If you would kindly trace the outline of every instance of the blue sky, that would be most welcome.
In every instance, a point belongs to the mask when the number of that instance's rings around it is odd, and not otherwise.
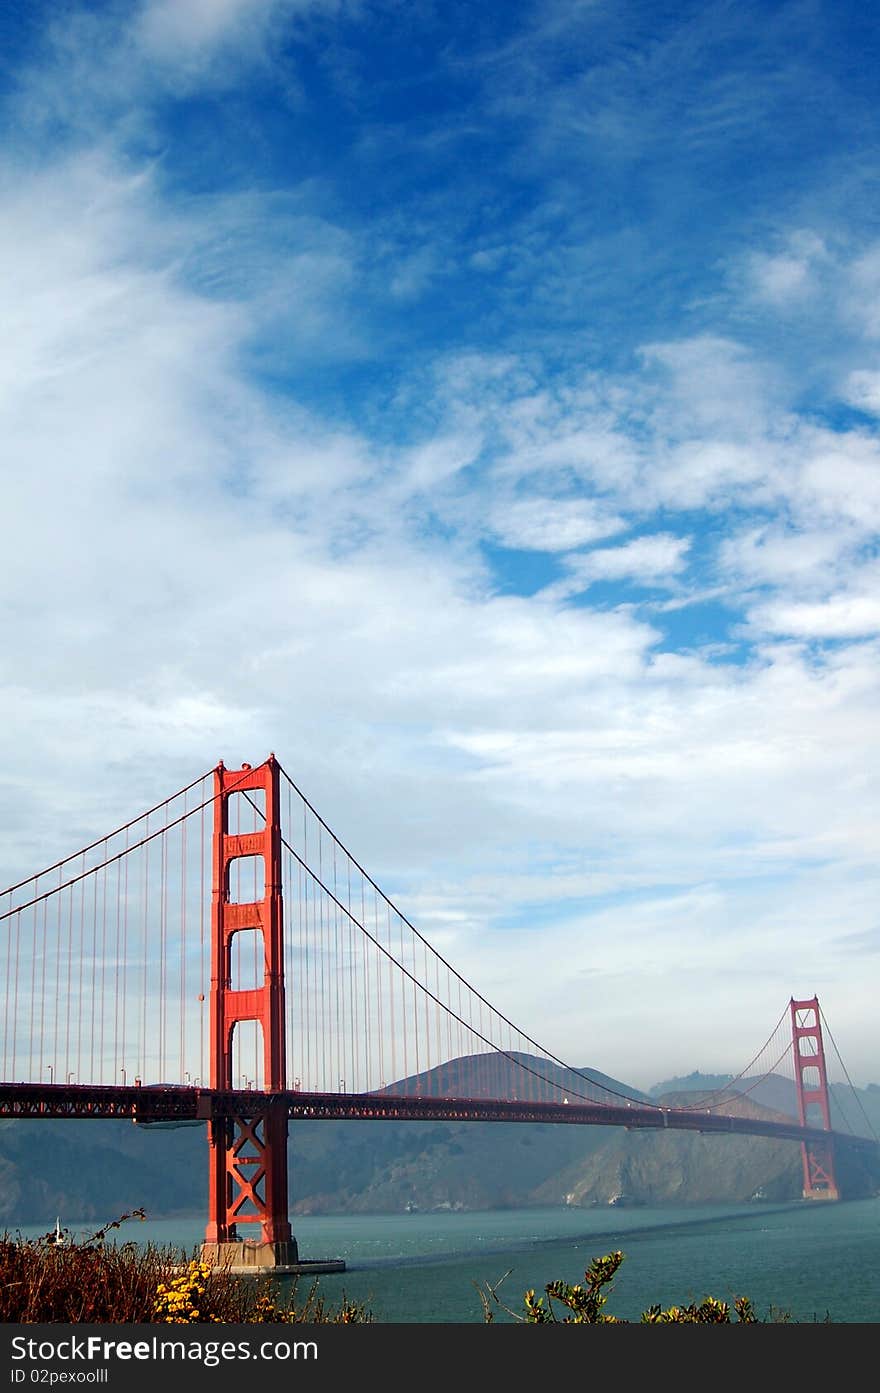
[[[856,1083],[880,1079],[872,980],[877,961],[880,302],[878,39],[869,8],[846,3],[449,2],[346,0],[156,0],[88,5],[27,2],[0,15],[3,501],[2,817],[6,884],[155,801],[216,762],[260,761],[270,749],[410,918],[506,1014],[561,1055],[645,1086],[672,1072],[741,1068],[771,1031],[790,996],[819,996]]]

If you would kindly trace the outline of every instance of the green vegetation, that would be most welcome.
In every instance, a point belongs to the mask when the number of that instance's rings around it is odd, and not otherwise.
[[[62,1229],[61,1242],[54,1232],[35,1239],[12,1239],[7,1233],[0,1240],[0,1321],[24,1324],[61,1323],[369,1323],[372,1317],[364,1308],[343,1298],[336,1306],[329,1308],[313,1283],[302,1301],[295,1287],[284,1300],[271,1280],[239,1279],[226,1272],[210,1269],[196,1258],[181,1262],[181,1254],[173,1249],[105,1242],[108,1234],[128,1219],[144,1217],[142,1210],[134,1210],[77,1243]]]
[[[583,1284],[572,1285],[559,1280],[552,1281],[545,1286],[546,1301],[532,1289],[524,1293],[522,1310],[517,1312],[502,1304],[498,1295],[499,1284],[479,1289],[486,1323],[494,1322],[496,1306],[523,1323],[628,1323],[604,1310],[612,1287],[613,1279],[624,1259],[624,1253],[619,1250],[593,1260],[585,1271]],[[733,1323],[729,1304],[707,1295],[701,1302],[661,1309],[659,1305],[650,1306],[641,1316],[641,1324],[691,1323]],[[748,1297],[735,1298],[733,1306],[737,1323],[761,1323]],[[771,1310],[766,1323],[789,1323],[789,1316]]]

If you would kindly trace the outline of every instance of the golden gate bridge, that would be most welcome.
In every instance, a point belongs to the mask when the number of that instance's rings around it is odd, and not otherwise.
[[[668,1107],[618,1090],[571,1066],[516,1026],[435,950],[338,839],[272,754],[261,765],[227,769],[222,763],[150,810],[0,894],[2,986],[0,1118],[130,1118],[143,1124],[204,1121],[208,1136],[206,1257],[235,1266],[295,1270],[300,1259],[289,1221],[287,1146],[290,1120],[323,1119],[543,1122],[777,1137],[801,1144],[804,1198],[839,1199],[838,1159],[844,1150],[877,1154],[878,1143],[815,998],[789,1001],[769,1038],[734,1080],[682,1106]],[[765,1077],[789,1077],[798,1114],[788,1117],[748,1107],[748,1095]],[[848,1087],[831,1091],[826,1036]]]

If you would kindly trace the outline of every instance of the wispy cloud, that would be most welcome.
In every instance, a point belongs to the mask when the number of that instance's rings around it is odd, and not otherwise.
[[[859,955],[880,953],[880,925],[856,934],[845,934],[840,936],[837,941],[842,951]]]
[[[684,569],[688,540],[664,533],[637,538],[616,547],[598,548],[586,553],[570,555],[566,558],[567,577],[542,591],[543,598],[559,600],[568,595],[581,594],[598,581],[626,581],[639,586],[666,586]]]
[[[625,521],[594,499],[551,498],[538,496],[498,500],[493,507],[492,526],[499,540],[508,547],[549,552],[566,552],[626,529]]]
[[[5,564],[0,579],[4,629],[2,858],[10,881],[77,827],[92,835],[211,764],[276,751],[373,874],[427,915],[474,981],[562,1052],[650,1084],[637,1056],[595,1058],[599,1042],[630,1050],[619,1021],[651,1016],[661,985],[700,1003],[685,1048],[698,1049],[700,1012],[732,999],[731,971],[760,961],[754,997],[735,1014],[746,1052],[789,996],[825,977],[846,998],[863,1070],[873,1067],[874,1001],[832,946],[845,928],[854,944],[874,932],[878,795],[866,753],[876,744],[879,701],[877,249],[863,227],[813,218],[817,177],[807,151],[795,164],[776,124],[805,100],[804,52],[774,66],[790,5],[752,32],[753,6],[681,20],[643,6],[559,5],[488,12],[478,36],[438,11],[336,3],[154,3],[50,12],[5,95],[7,138],[0,164],[3,347],[0,352]],[[601,983],[587,1015],[559,1017],[569,975],[591,967]],[[837,142],[823,165],[827,180],[850,155]],[[780,160],[802,197],[778,194]],[[424,57],[402,73],[395,44]],[[542,982],[529,969],[539,935]]]

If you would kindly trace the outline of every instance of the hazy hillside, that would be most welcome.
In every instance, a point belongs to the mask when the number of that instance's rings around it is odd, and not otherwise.
[[[833,1084],[829,1087],[832,1124],[836,1129],[867,1135],[872,1131],[880,1136],[880,1085],[872,1084],[853,1093],[849,1087]],[[735,1091],[780,1114],[796,1118],[798,1114],[796,1091],[793,1081],[776,1073],[760,1079],[745,1078],[738,1081]],[[653,1086],[649,1092],[653,1100],[677,1094],[686,1095],[692,1100],[696,1097],[723,1092],[730,1081],[730,1076],[703,1075],[696,1072],[684,1078],[673,1079]]]
[[[798,1144],[758,1138],[720,1137],[548,1124],[313,1122],[290,1124],[290,1182],[292,1212],[400,1212],[405,1209],[517,1207],[540,1204],[605,1205],[617,1192],[641,1204],[747,1201],[760,1191],[769,1199],[797,1199],[801,1191],[801,1165]],[[152,1216],[204,1213],[207,1187],[207,1150],[205,1126],[151,1129],[123,1121],[0,1121],[0,1226],[35,1223],[107,1221],[140,1205]],[[505,1084],[497,1057],[473,1056],[397,1085],[395,1091],[440,1095],[488,1096]],[[764,1115],[794,1112],[793,1087],[784,1079],[769,1079],[730,1106]],[[535,1066],[576,1095],[600,1086],[637,1100],[641,1092],[593,1070],[565,1071],[543,1060]],[[671,1104],[687,1103],[728,1081],[694,1074],[651,1091]],[[848,1113],[880,1133],[880,1088],[874,1086],[858,1094],[859,1108],[849,1102]],[[880,1186],[880,1175],[856,1166],[840,1177],[852,1194],[875,1193]]]
[[[564,1198],[569,1205],[607,1204],[615,1195],[625,1202],[651,1205],[705,1203],[720,1201],[743,1202],[759,1198],[777,1201],[800,1198],[802,1183],[801,1148],[794,1142],[738,1136],[714,1136],[672,1131],[628,1131],[614,1128],[601,1147],[584,1165],[574,1165],[561,1177],[569,1187]],[[733,1114],[777,1120],[782,1114],[747,1097],[729,1094],[722,1109]],[[671,1107],[688,1107],[708,1095],[703,1079],[698,1090],[660,1093],[657,1100]],[[551,1193],[545,1185],[538,1195],[550,1202]]]
[[[588,1067],[580,1069],[568,1068],[534,1055],[512,1051],[508,1057],[493,1053],[465,1056],[428,1071],[399,1080],[384,1091],[396,1094],[425,1094],[433,1097],[476,1098],[508,1097],[541,1098],[543,1084],[562,1090],[573,1098],[581,1097],[609,1102],[616,1096],[649,1102],[649,1096],[629,1085]]]

